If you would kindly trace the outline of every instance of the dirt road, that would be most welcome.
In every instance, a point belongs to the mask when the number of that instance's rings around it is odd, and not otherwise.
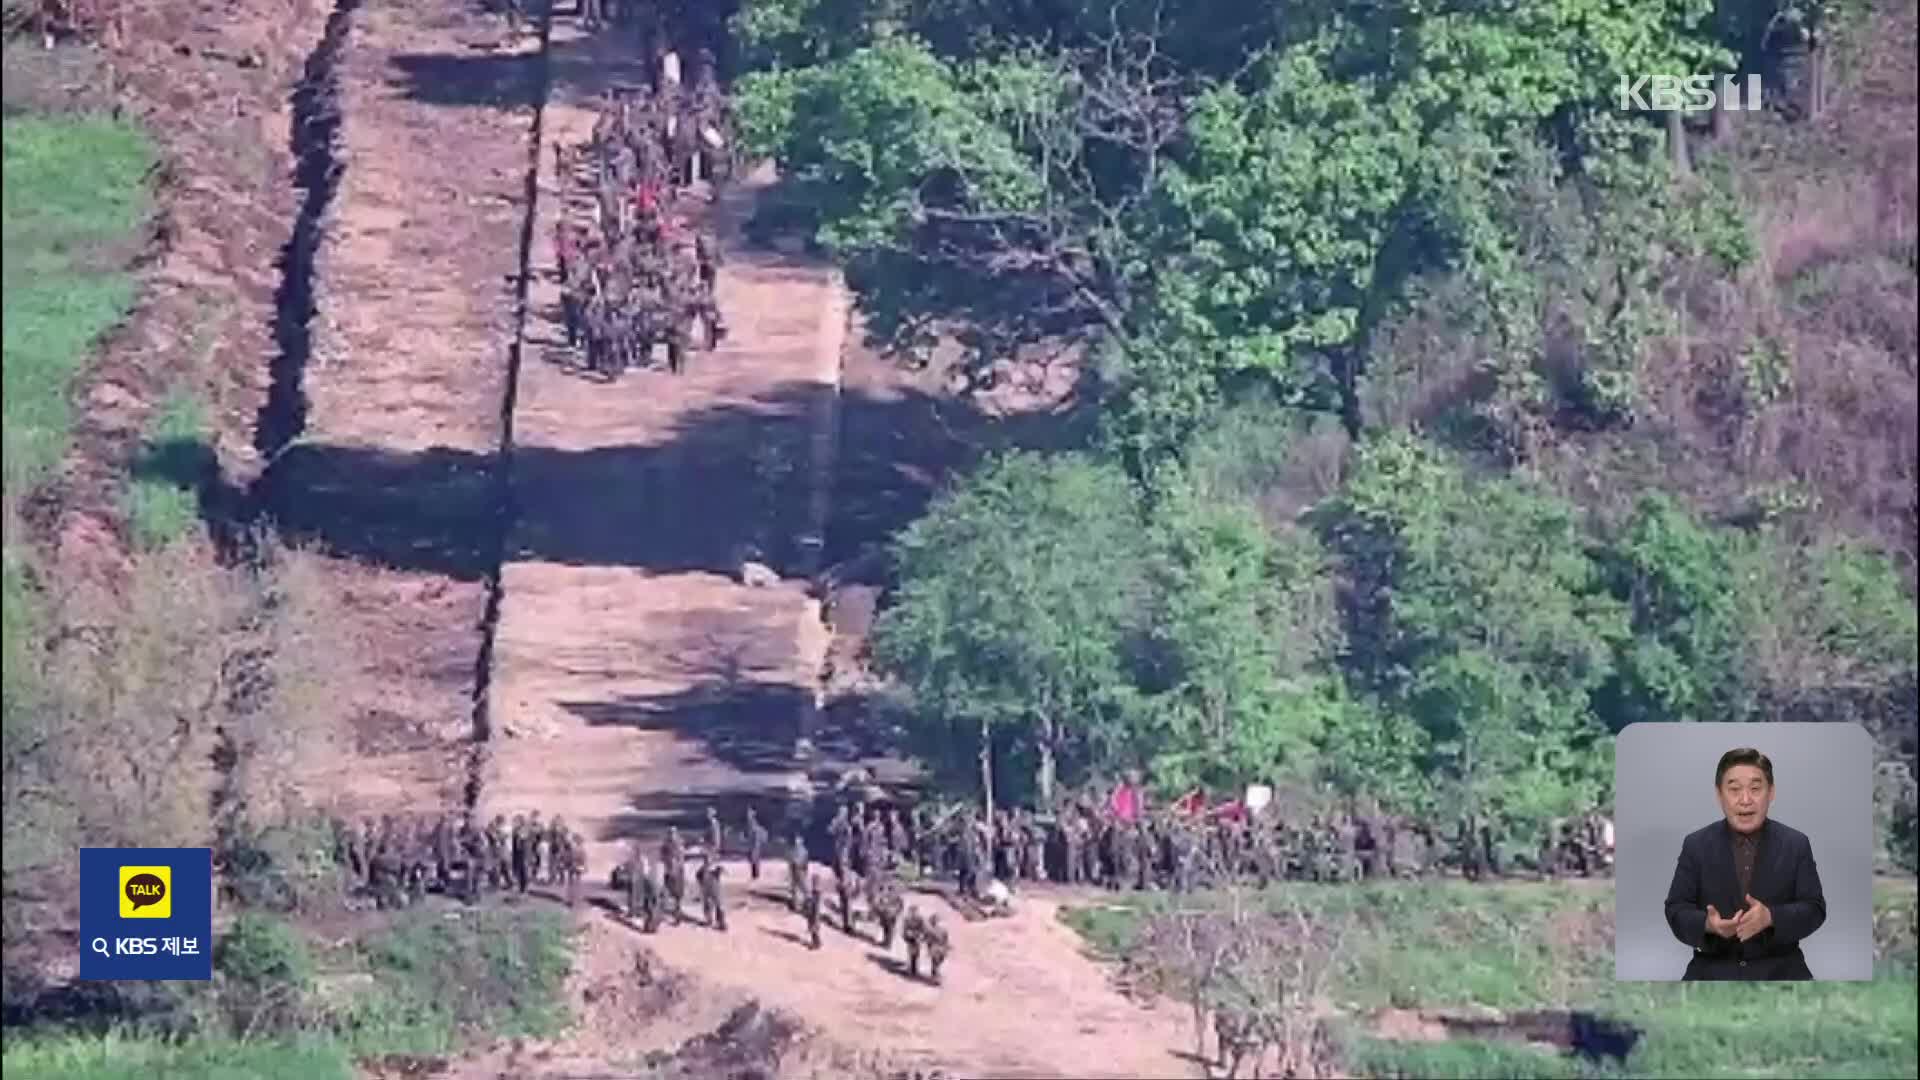
[[[559,816],[588,839],[589,878],[600,882],[631,841],[677,823],[699,847],[706,807],[717,806],[734,837],[743,803],[759,802],[777,829],[790,793],[809,790],[793,751],[808,718],[828,636],[803,583],[816,558],[834,442],[836,382],[848,319],[845,294],[828,267],[802,257],[748,249],[739,233],[768,174],[760,173],[693,213],[713,216],[727,257],[717,288],[732,331],[717,352],[695,352],[686,375],[639,369],[610,382],[586,372],[564,344],[552,242],[555,217],[566,205],[553,169],[553,142],[583,143],[594,124],[593,97],[612,83],[641,81],[630,45],[586,37],[569,21],[554,26],[549,47],[553,85],[543,118],[542,187],[533,222],[533,274],[509,461],[515,514],[501,586],[478,813]],[[604,988],[575,1002],[584,1024],[550,1047],[506,1049],[462,1065],[459,1075],[525,1075],[614,1063],[704,1031],[723,1010],[751,997],[796,1016],[850,1051],[945,1067],[964,1076],[1172,1076],[1190,1071],[1168,1052],[1186,1038],[1168,1009],[1149,1012],[1118,994],[1044,902],[1005,922],[954,926],[956,960],[943,990],[906,980],[867,946],[837,936],[818,954],[795,944],[796,920],[776,901],[744,890],[745,865],[730,865],[732,933],[680,928],[647,940],[609,911],[589,904],[580,970]],[[607,980],[619,983],[643,942],[689,981],[684,1003],[663,1028],[606,1015]],[[783,582],[757,589],[737,581],[739,549],[758,545]]]
[[[742,252],[736,233],[756,184],[735,185],[722,203],[695,211],[714,216],[730,256],[717,289],[733,331],[719,350],[694,354],[687,374],[642,369],[610,382],[582,370],[564,343],[552,243],[554,219],[563,205],[549,164],[534,226],[534,274],[514,430],[512,470],[516,517],[502,582],[490,708],[491,753],[482,784],[482,813],[561,815],[588,838],[590,864],[601,875],[624,848],[622,839],[671,824],[695,825],[711,799],[761,798],[777,805],[802,778],[790,763],[802,703],[809,700],[817,662],[802,626],[819,620],[800,580],[754,589],[735,580],[739,545],[756,542],[780,569],[794,564],[807,508],[808,423],[832,388],[846,314],[833,278],[823,267]],[[583,38],[569,22],[555,27],[551,48],[555,82],[544,125],[547,144],[585,142],[594,123],[591,95],[610,80],[639,81],[629,47]]]

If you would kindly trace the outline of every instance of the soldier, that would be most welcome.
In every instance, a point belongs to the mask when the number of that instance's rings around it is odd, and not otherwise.
[[[359,877],[362,884],[370,883],[372,871],[371,862],[379,847],[380,835],[379,830],[374,819],[370,816],[362,819],[359,841],[359,848],[363,863]]]
[[[511,869],[510,862],[511,851],[508,826],[504,815],[497,814],[489,823],[485,831],[485,841],[487,849],[487,870],[493,885],[497,888],[507,888]]]
[[[1083,880],[1083,826],[1077,815],[1070,812],[1063,815],[1060,822],[1064,860],[1065,880],[1068,885],[1079,885]]]
[[[834,865],[837,869],[849,866],[851,861],[852,826],[848,818],[847,808],[843,805],[837,808],[828,825],[827,831],[832,842]]]
[[[547,828],[547,844],[549,881],[553,884],[564,884],[571,865],[571,854],[569,850],[570,834],[561,816],[557,815]]]
[[[433,854],[428,829],[422,828],[420,822],[409,822],[406,834],[407,881],[408,903],[418,903],[424,899],[432,869]]]
[[[543,821],[539,810],[533,810],[528,817],[529,846],[530,852],[529,875],[534,884],[552,881],[551,868],[552,860],[548,845],[550,838],[547,827]]]
[[[924,938],[929,956],[931,981],[938,985],[941,981],[941,969],[949,953],[950,943],[947,931],[942,923],[940,915],[936,913],[930,917],[926,925]]]
[[[917,908],[909,908],[905,915],[901,935],[907,949],[909,973],[911,977],[918,978],[920,953],[926,938],[927,924]]]
[[[809,856],[803,837],[797,832],[793,835],[788,855],[789,889],[789,902],[790,910],[799,911],[803,889],[803,884],[807,879]]]
[[[757,881],[760,876],[760,865],[764,847],[768,839],[768,831],[758,819],[755,810],[749,806],[746,812],[745,834],[751,881]]]
[[[816,950],[821,947],[820,925],[822,901],[820,880],[816,875],[809,877],[805,896],[801,906],[802,913],[806,919],[810,948]]]
[[[511,845],[512,875],[515,888],[522,894],[527,892],[531,880],[532,860],[532,841],[525,815],[516,814],[512,822]]]
[[[1152,854],[1153,846],[1146,821],[1143,817],[1126,836],[1131,851],[1130,864],[1133,871],[1130,883],[1137,892],[1149,889],[1152,870]]]
[[[858,889],[859,875],[850,869],[836,869],[835,876],[836,892],[843,918],[843,928],[849,936],[855,935],[855,916],[852,899]]]
[[[1559,875],[1567,830],[1566,824],[1560,817],[1551,818],[1546,827],[1540,857],[1539,870],[1543,879],[1553,879]]]
[[[863,875],[871,876],[885,865],[887,846],[887,833],[878,813],[868,815],[863,829],[864,841],[862,845],[863,860],[866,865],[862,871]]]
[[[349,889],[356,882],[364,878],[364,865],[365,859],[360,847],[360,832],[336,816],[331,821],[334,834],[334,845],[335,859],[346,872]]]
[[[459,843],[463,858],[465,899],[470,903],[478,901],[484,888],[490,868],[487,863],[487,852],[485,835],[472,818],[468,817],[462,821]]]
[[[664,901],[664,890],[658,868],[643,857],[639,860],[641,873],[639,891],[639,898],[642,921],[642,932],[650,934],[658,932]]]
[[[696,875],[700,892],[705,922],[710,927],[725,933],[727,926],[718,882],[723,871],[713,852],[709,851],[704,856]]]
[[[371,859],[369,866],[368,887],[375,897],[377,907],[381,909],[396,908],[402,903],[399,890],[404,871],[396,851],[391,845],[384,845],[377,850]]]
[[[716,303],[717,291],[717,271],[722,262],[719,244],[711,231],[702,229],[695,235],[695,257],[703,306],[711,322],[715,342],[726,337],[727,330]]]
[[[670,826],[667,836],[662,845],[661,854],[667,912],[677,927],[682,921],[682,907],[686,882],[685,878],[684,847],[676,826]]]
[[[903,817],[890,807],[887,814],[887,826],[889,846],[897,862],[911,860],[913,856],[913,848],[912,837]]]
[[[641,843],[636,839],[630,843],[628,857],[624,867],[623,881],[616,882],[616,888],[624,885],[626,896],[626,914],[629,919],[638,919],[642,909],[642,880],[646,869],[644,856]]]
[[[1477,842],[1477,829],[1472,817],[1462,817],[1459,822],[1455,840],[1455,850],[1461,866],[1463,874],[1469,881],[1478,881],[1485,870],[1480,846]]]
[[[706,822],[708,837],[708,849],[713,858],[719,858],[722,851],[723,832],[721,824],[714,807],[710,806],[706,808]]]
[[[569,907],[577,906],[581,883],[588,873],[586,847],[584,838],[579,832],[571,832],[568,836],[567,849],[568,853],[567,900]]]
[[[1401,876],[1402,868],[1395,864],[1399,839],[1397,822],[1392,815],[1382,814],[1377,817],[1375,823],[1378,842],[1380,867],[1383,875],[1390,879]]]
[[[1370,817],[1362,815],[1353,821],[1353,841],[1361,877],[1369,881],[1379,874],[1379,842]]]
[[[893,878],[887,877],[882,881],[870,903],[881,932],[880,946],[884,950],[890,952],[899,920],[904,906],[898,884]]]
[[[959,885],[961,894],[970,898],[976,898],[981,894],[982,886],[981,877],[987,857],[980,828],[973,823],[969,814],[961,820]]]

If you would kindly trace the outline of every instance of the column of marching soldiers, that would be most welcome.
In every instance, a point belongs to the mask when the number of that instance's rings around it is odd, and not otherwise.
[[[555,165],[563,210],[555,222],[556,259],[568,348],[584,347],[587,368],[611,379],[633,366],[651,366],[657,347],[665,346],[669,370],[678,375],[697,340],[695,327],[705,327],[705,348],[714,348],[728,333],[714,296],[721,249],[710,226],[693,226],[685,210],[694,186],[704,178],[716,184],[732,176],[729,115],[710,49],[696,52],[690,78],[683,86],[678,53],[665,52],[650,84],[606,92],[588,143],[555,146]]]
[[[940,813],[924,803],[911,810],[858,799],[839,805],[826,825],[838,918],[846,934],[859,937],[860,902],[878,930],[874,942],[890,954],[897,936],[906,949],[909,977],[919,977],[924,953],[928,978],[938,984],[952,941],[938,914],[926,915],[906,903],[904,878],[956,880],[955,907],[970,918],[989,915],[990,882],[1037,882],[1180,891],[1219,886],[1231,878],[1265,885],[1278,881],[1331,883],[1458,874],[1472,881],[1506,876],[1510,870],[1492,842],[1491,827],[1464,818],[1450,842],[1422,823],[1382,814],[1317,814],[1297,824],[1269,815],[1212,818],[1163,810],[1128,821],[1086,799],[1044,817],[1024,809],[981,815],[964,803]],[[358,887],[383,907],[418,901],[429,889],[476,902],[490,890],[526,892],[534,883],[564,887],[567,904],[575,906],[587,870],[585,840],[558,817],[545,824],[538,813],[495,818],[483,828],[455,814],[428,823],[391,816],[354,828],[335,820],[335,853]],[[635,839],[624,862],[611,869],[609,883],[643,933],[657,933],[663,919],[682,925],[694,853],[673,825],[652,855]],[[1607,817],[1593,813],[1549,823],[1539,857],[1522,860],[1540,877],[1595,876],[1612,871],[1612,826]],[[802,832],[794,831],[786,846],[786,903],[805,922],[810,948],[822,947],[823,885]],[[704,926],[727,931],[720,881],[727,832],[711,807],[691,880],[700,900]],[[770,851],[770,831],[750,807],[736,835],[755,882]]]

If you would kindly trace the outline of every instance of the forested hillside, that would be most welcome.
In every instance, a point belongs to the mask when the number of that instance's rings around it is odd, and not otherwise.
[[[1097,435],[1072,453],[1018,453],[988,462],[953,487],[896,545],[897,580],[873,646],[929,759],[976,783],[984,737],[1000,798],[1047,798],[1054,786],[1141,768],[1166,790],[1279,778],[1424,814],[1491,816],[1510,843],[1532,849],[1540,822],[1610,802],[1612,734],[1639,720],[1857,720],[1880,738],[1887,839],[1911,867],[1916,674],[1914,6],[1808,0],[1389,4],[749,0],[738,17],[741,117],[756,147],[776,157],[819,242],[844,263],[872,334],[906,363],[926,363],[944,339],[976,389],[1007,378],[1010,355],[1073,366]],[[1655,114],[1622,109],[1622,75],[1759,73],[1765,110]]]

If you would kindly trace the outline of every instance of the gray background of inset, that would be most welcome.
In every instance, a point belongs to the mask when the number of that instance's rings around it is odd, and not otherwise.
[[[1693,951],[1676,939],[1665,920],[1664,903],[1685,834],[1724,818],[1715,794],[1714,770],[1722,753],[1737,747],[1756,747],[1773,762],[1776,795],[1768,815],[1808,835],[1828,908],[1825,924],[1801,944],[1811,971],[1818,980],[1863,980],[1872,978],[1871,922],[1873,745],[1870,735],[1856,723],[1634,723],[1622,731],[1616,739],[1616,978],[1623,980],[1680,981]]]

